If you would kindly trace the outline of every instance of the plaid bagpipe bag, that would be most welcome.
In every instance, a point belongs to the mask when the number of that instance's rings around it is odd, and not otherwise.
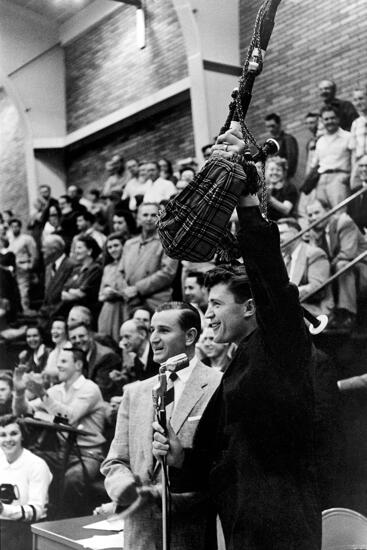
[[[188,186],[168,202],[158,219],[157,227],[164,251],[171,258],[196,262],[207,261],[213,258],[218,251],[225,262],[233,258],[238,257],[239,253],[235,238],[230,231],[229,224],[230,218],[244,189],[244,185],[247,181],[247,176],[242,165],[219,157],[212,156]],[[256,192],[259,184],[255,181],[255,189],[251,192]]]

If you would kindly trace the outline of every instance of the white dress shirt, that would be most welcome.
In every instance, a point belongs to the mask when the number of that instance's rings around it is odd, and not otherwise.
[[[171,416],[181,397],[184,390],[186,384],[193,370],[197,364],[198,360],[195,355],[189,362],[189,366],[182,369],[176,372],[178,378],[173,382],[174,392],[174,400],[173,407],[171,413],[168,417]],[[173,383],[169,378],[170,371],[167,371],[166,375],[168,384]]]

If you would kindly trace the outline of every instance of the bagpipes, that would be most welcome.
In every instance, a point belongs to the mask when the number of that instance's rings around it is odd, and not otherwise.
[[[190,184],[177,195],[169,201],[159,216],[157,226],[162,245],[168,257],[195,262],[209,261],[216,255],[220,263],[230,263],[240,256],[236,239],[230,230],[230,219],[242,195],[259,193],[261,210],[265,218],[267,217],[267,191],[264,177],[260,176],[255,163],[265,161],[268,155],[274,154],[279,150],[279,146],[275,140],[269,138],[261,148],[245,123],[245,119],[251,102],[252,92],[256,77],[262,72],[264,59],[274,25],[276,13],[281,0],[265,0],[258,11],[251,42],[249,46],[238,88],[233,91],[227,118],[219,133],[223,134],[233,127],[245,142],[245,151],[243,155],[234,155],[230,161],[213,154]],[[323,315],[316,318],[303,307],[303,316],[310,322],[310,332],[315,335],[321,333],[327,323],[327,317]],[[258,151],[253,155],[250,150],[251,144]]]
[[[152,391],[153,403],[156,413],[157,420],[167,434],[167,423],[166,408],[174,399],[173,387],[168,389],[167,378],[167,372],[175,372],[190,365],[187,355],[183,353],[173,357],[162,363],[159,369],[158,382]],[[169,513],[170,491],[168,471],[166,457],[162,457],[161,464],[162,462],[162,534],[163,550],[169,550],[170,544],[170,539],[169,534],[170,530],[169,519]]]
[[[196,262],[208,261],[218,254],[222,263],[228,262],[239,256],[236,241],[230,230],[230,219],[241,195],[252,194],[261,191],[261,204],[262,212],[266,217],[267,205],[267,193],[264,180],[260,176],[254,163],[264,161],[268,155],[277,152],[278,144],[273,140],[268,140],[263,147],[259,146],[246,124],[245,119],[252,97],[252,90],[256,77],[261,73],[265,54],[273,29],[276,12],[281,0],[265,0],[259,9],[255,22],[253,34],[237,90],[233,90],[227,118],[220,131],[221,135],[234,126],[242,135],[246,149],[244,155],[235,155],[231,161],[212,155],[191,183],[168,203],[158,218],[158,230],[163,248],[169,257]],[[252,144],[258,151],[253,156],[250,150]]]

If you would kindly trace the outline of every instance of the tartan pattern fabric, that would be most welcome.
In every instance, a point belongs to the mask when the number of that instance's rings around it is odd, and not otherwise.
[[[176,196],[169,201],[159,216],[157,226],[162,245],[167,255],[173,258],[197,262],[211,260],[217,252],[221,253],[224,261],[240,256],[235,238],[230,231],[229,224],[230,218],[237,205],[247,179],[246,175],[242,166],[220,157],[211,157],[191,183]]]

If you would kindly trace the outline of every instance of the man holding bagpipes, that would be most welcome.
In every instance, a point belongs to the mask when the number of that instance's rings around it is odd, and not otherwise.
[[[167,438],[158,422],[154,424],[153,453],[158,458],[165,457],[171,468],[171,483],[175,485],[175,476],[187,476],[187,487],[209,489],[222,524],[227,550],[318,550],[321,546],[321,513],[315,469],[314,446],[314,396],[311,371],[312,345],[304,321],[297,288],[290,283],[280,250],[279,233],[276,225],[266,219],[265,189],[259,191],[258,174],[247,150],[249,142],[255,143],[243,119],[250,101],[252,85],[261,65],[279,0],[266,0],[260,9],[256,22],[254,35],[238,93],[233,102],[228,119],[214,147],[214,153],[192,184],[168,204],[159,221],[158,227],[163,245],[167,254],[177,258],[198,261],[210,258],[220,248],[225,248],[227,259],[241,253],[245,267],[225,265],[208,272],[209,307],[206,315],[214,331],[216,342],[236,343],[238,348],[200,422],[192,449],[186,449],[171,433]],[[228,223],[233,207],[237,207],[240,229],[235,243],[228,231]],[[227,130],[234,116],[240,121],[233,129]],[[266,152],[260,148],[255,160],[265,156]],[[261,197],[261,209],[257,191]]]

